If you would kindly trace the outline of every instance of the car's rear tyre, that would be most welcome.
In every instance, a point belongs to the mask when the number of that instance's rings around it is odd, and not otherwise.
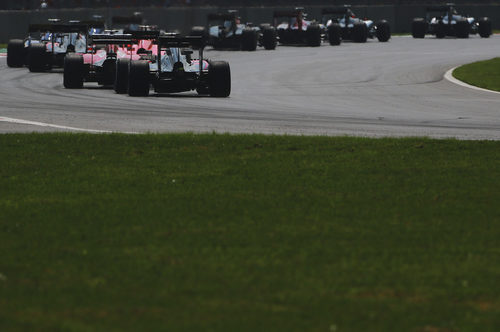
[[[441,22],[439,22],[435,27],[435,32],[436,38],[441,39],[445,37],[446,37],[447,29],[445,24]]]
[[[208,36],[206,28],[202,26],[195,26],[191,28],[190,36],[194,36],[201,37],[201,39],[200,43],[194,43],[193,47],[197,48],[202,47],[200,46],[205,45],[208,39]]]
[[[365,23],[363,22],[355,22],[353,27],[352,30],[353,41],[359,43],[363,43],[367,41],[368,35],[368,29]]]
[[[247,28],[242,31],[241,40],[241,49],[244,51],[255,51],[257,47],[258,39],[257,31],[250,28]]]
[[[42,43],[40,44],[33,44],[29,46],[28,51],[28,67],[30,72],[41,72],[47,70],[47,66],[46,55],[47,57],[46,49],[46,45]]]
[[[485,38],[489,38],[492,33],[492,25],[491,20],[487,17],[483,17],[479,19],[479,29],[478,27],[480,37]]]
[[[115,74],[116,74],[114,82],[114,91],[119,94],[122,94],[127,93],[128,85],[129,73],[130,59],[128,58],[121,58],[116,60],[116,70]]]
[[[327,29],[327,35],[329,43],[329,44],[333,46],[342,44],[341,43],[341,28],[339,24],[337,23],[332,23],[334,24],[329,25]]]
[[[319,47],[321,44],[321,33],[320,26],[316,24],[312,24],[310,25],[309,25],[306,31],[306,37],[307,45],[313,47]]]
[[[14,39],[9,41],[7,49],[7,65],[14,68],[17,67],[21,67],[24,65],[25,57],[25,52],[24,41],[19,39]]]
[[[72,89],[78,89],[83,87],[84,79],[84,60],[81,54],[70,53],[65,56],[64,61],[64,65],[63,84],[65,88]]]
[[[470,27],[469,23],[466,18],[462,18],[464,17],[457,19],[455,26],[456,36],[458,38],[468,38],[469,36],[470,31]]]
[[[386,20],[382,20],[377,23],[376,27],[377,27],[376,31],[376,35],[377,39],[381,42],[387,42],[391,37],[391,32],[389,23]]]
[[[413,38],[425,38],[425,35],[427,31],[427,22],[423,19],[425,18],[414,18],[412,24],[412,34]]]
[[[134,60],[130,62],[129,67],[128,92],[129,96],[148,96],[150,88],[150,71],[149,62],[145,60]]]
[[[266,50],[272,50],[276,49],[277,43],[277,33],[275,28],[269,25],[265,25],[261,27],[262,31],[262,44]]]
[[[210,96],[215,97],[228,97],[231,92],[231,78],[230,67],[228,63],[224,61],[214,61],[209,63],[208,81],[209,79],[209,92]]]

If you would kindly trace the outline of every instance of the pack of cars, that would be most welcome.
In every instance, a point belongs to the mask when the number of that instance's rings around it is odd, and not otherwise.
[[[317,47],[321,45],[322,37],[322,26],[315,20],[308,20],[307,15],[301,6],[290,11],[275,11],[273,15],[273,23],[277,31],[279,44],[286,45],[305,45],[313,47]]]
[[[112,18],[113,29],[106,29],[102,21],[73,22],[63,23],[56,19],[44,24],[31,24],[26,38],[10,40],[7,50],[7,63],[9,67],[27,67],[32,72],[39,72],[58,67],[64,68],[63,87],[70,89],[83,88],[85,82],[95,82],[102,86],[113,87],[115,92],[132,96],[147,96],[152,91],[159,93],[171,93],[195,91],[199,94],[217,97],[228,97],[231,92],[231,71],[228,62],[209,60],[204,57],[205,46],[210,46],[216,49],[255,51],[259,46],[267,50],[274,50],[277,45],[301,45],[317,47],[325,41],[332,45],[339,45],[344,41],[363,43],[376,38],[381,42],[387,42],[391,37],[391,27],[385,19],[377,21],[356,17],[349,5],[321,9],[321,20],[310,19],[301,6],[287,11],[274,11],[272,23],[256,26],[251,23],[242,23],[238,11],[230,10],[224,13],[215,13],[207,15],[207,26],[195,26],[187,36],[161,31],[156,26],[145,26],[140,12],[130,16]],[[427,14],[425,18],[415,18],[412,23],[412,34],[414,38],[424,38],[427,33],[440,38],[451,36],[465,39],[471,34],[478,34],[485,39],[492,34],[492,23],[486,16],[479,19],[458,14],[453,4],[426,7]]]
[[[376,23],[372,20],[368,19],[362,19],[355,16],[349,5],[345,5],[341,7],[325,8],[322,11],[322,21],[325,27],[325,39],[332,45],[339,45],[341,41],[366,42],[368,38],[373,39],[376,37],[380,42],[387,42],[391,37],[391,31],[389,23],[385,20],[381,20]]]
[[[445,5],[435,6],[430,6],[426,7],[426,18],[420,17],[414,18],[412,24],[412,36],[415,38],[424,38],[426,34],[434,35],[438,38],[443,38],[447,36],[451,36],[459,38],[468,38],[470,34],[478,34],[483,38],[488,38],[492,33],[492,25],[489,17],[483,17],[477,20],[473,17],[458,14],[454,4],[449,3]]]
[[[263,47],[267,50],[275,50],[277,43],[276,29],[269,24],[263,24],[259,26],[255,26],[251,23],[242,23],[241,19],[236,10],[228,10],[227,13],[214,13],[207,16],[208,29],[199,25],[192,28],[191,35],[196,36],[201,36],[206,38],[206,44],[216,49],[227,49],[249,51],[255,51],[258,46]]]
[[[31,72],[40,72],[63,66],[65,54],[73,52],[85,52],[87,45],[87,37],[89,30],[89,25],[76,22],[72,22],[64,24],[59,22],[59,20],[52,20],[46,24],[29,24],[28,35],[24,40],[16,39],[9,41],[7,53],[7,64],[11,67],[21,67],[26,65]]]

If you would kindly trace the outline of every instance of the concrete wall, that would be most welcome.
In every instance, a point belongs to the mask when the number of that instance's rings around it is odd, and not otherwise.
[[[124,16],[130,15],[135,11],[141,11],[148,24],[155,24],[166,30],[177,30],[181,32],[188,32],[193,25],[206,25],[206,14],[226,10],[226,8],[203,7],[195,8],[177,7],[179,8],[158,8],[86,9],[77,9],[34,11],[0,11],[0,43],[6,43],[9,39],[26,37],[27,26],[31,23],[44,23],[50,18],[59,18],[63,20],[91,19],[93,15],[101,15],[108,18],[119,15]],[[385,19],[389,21],[393,32],[410,32],[412,18],[425,15],[424,6],[416,5],[385,5],[383,6],[354,6],[353,10],[358,17],[366,17],[374,20]],[[458,12],[476,17],[487,16],[493,20],[493,29],[500,29],[500,4],[492,5],[467,5],[457,6]],[[257,24],[271,22],[273,11],[290,9],[290,7],[244,7],[246,8],[231,8],[238,9],[243,20]],[[321,6],[306,8],[310,18],[320,19]]]

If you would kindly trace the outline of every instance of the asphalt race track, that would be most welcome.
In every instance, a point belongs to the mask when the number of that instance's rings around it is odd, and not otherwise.
[[[486,39],[473,36],[467,40],[455,39],[438,40],[432,37],[421,40],[404,37],[393,37],[387,44],[369,40],[366,44],[345,43],[335,47],[325,44],[318,48],[298,47],[278,47],[276,51],[238,52],[206,51],[207,58],[230,61],[232,73],[232,95],[221,99],[197,96],[195,92],[175,95],[152,95],[146,99],[119,95],[90,83],[82,90],[69,90],[62,88],[62,73],[29,73],[26,68],[14,69],[7,67],[5,58],[0,58],[0,132],[65,131],[162,132],[213,132],[324,135],[456,137],[463,139],[500,139],[500,94],[474,90],[454,84],[443,78],[444,73],[452,67],[474,61],[500,56],[500,35]],[[18,120],[29,121],[22,124]]]

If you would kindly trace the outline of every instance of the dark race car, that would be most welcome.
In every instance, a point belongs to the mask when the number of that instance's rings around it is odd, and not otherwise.
[[[257,46],[262,46],[267,50],[271,50],[275,49],[277,44],[276,29],[268,24],[257,27],[250,23],[243,24],[236,10],[230,10],[226,13],[222,13],[210,14],[207,16],[208,30],[203,27],[197,26],[192,28],[191,35],[204,36],[207,40],[207,45],[211,46],[217,49],[232,49],[237,50],[252,51],[256,50]]]
[[[325,36],[331,45],[336,45],[340,44],[341,40],[348,40],[356,42],[366,42],[368,38],[372,39],[376,37],[381,42],[387,42],[391,36],[390,24],[385,20],[381,20],[376,23],[373,20],[357,18],[352,11],[350,5],[346,5],[341,7],[326,8],[322,10],[322,22],[325,26],[326,32]]]
[[[157,46],[156,53],[145,59],[131,61],[129,66],[128,79],[128,95],[133,96],[148,96],[151,88],[158,93],[175,93],[196,90],[198,94],[216,97],[229,97],[231,90],[231,77],[229,64],[224,61],[206,61],[203,56],[204,46],[204,38],[200,36],[191,36],[183,37],[173,34],[160,35],[154,42]],[[198,49],[198,58],[193,57],[194,49]],[[122,84],[117,75],[117,85]]]
[[[87,48],[87,39],[90,27],[88,24],[70,23],[64,24],[54,21],[47,24],[32,24],[29,26],[28,37],[24,40],[11,40],[8,45],[8,65],[11,67],[20,67],[26,64],[31,72],[40,72],[49,70],[55,67],[63,67],[65,54],[73,52],[86,52]]]
[[[452,3],[445,4],[447,5],[433,6],[426,7],[426,18],[414,18],[412,24],[412,34],[413,38],[424,38],[426,34],[434,35],[438,38],[443,38],[449,36],[460,38],[468,38],[470,34],[478,34],[483,38],[488,38],[492,33],[492,25],[490,19],[487,17],[483,17],[478,20],[472,17],[461,15],[460,16]]]
[[[304,12],[303,8],[300,7],[290,11],[275,11],[273,15],[274,22],[278,35],[278,40],[280,44],[289,45],[304,45],[316,47],[321,45],[323,28],[321,26],[316,20],[306,20],[307,15]]]

